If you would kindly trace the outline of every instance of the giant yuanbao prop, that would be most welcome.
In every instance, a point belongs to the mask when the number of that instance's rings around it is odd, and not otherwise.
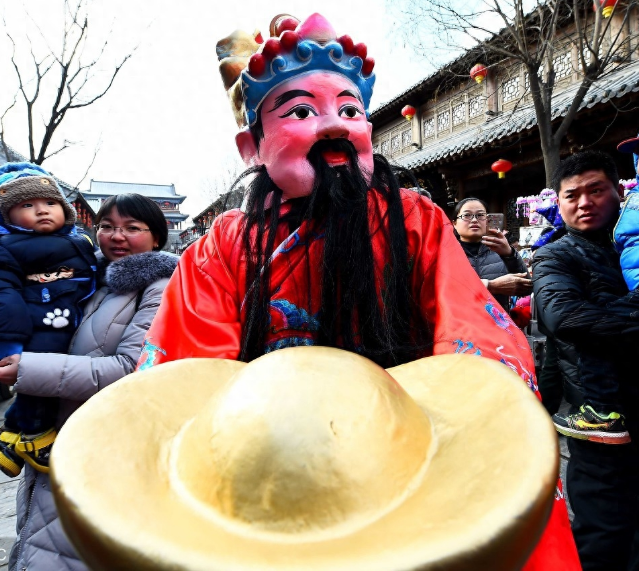
[[[168,363],[129,376],[98,393],[68,420],[53,448],[52,484],[64,530],[91,569],[179,570],[298,569],[355,570],[426,569],[449,570],[485,569],[493,571],[519,569],[540,537],[553,502],[558,466],[557,440],[551,421],[529,388],[506,365],[476,356],[450,355],[427,358],[386,370],[353,353],[322,347],[298,347],[272,352],[250,363],[211,359],[191,359]]]

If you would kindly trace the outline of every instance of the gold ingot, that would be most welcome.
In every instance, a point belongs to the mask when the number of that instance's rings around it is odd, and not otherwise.
[[[505,365],[476,356],[452,355],[427,358],[385,371],[357,354],[320,347],[301,347],[273,352],[248,364],[214,359],[187,359],[133,374],[98,393],[71,417],[56,440],[52,461],[52,482],[62,524],[78,551],[92,569],[169,569],[198,570],[280,569],[373,570],[408,569],[520,569],[542,533],[554,496],[558,465],[557,439],[550,419],[526,384]]]

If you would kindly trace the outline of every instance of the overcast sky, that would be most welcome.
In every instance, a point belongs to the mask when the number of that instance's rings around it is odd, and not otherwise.
[[[105,66],[137,45],[133,58],[126,64],[110,92],[101,100],[88,108],[70,113],[59,128],[52,151],[66,139],[80,143],[43,163],[55,175],[74,185],[84,174],[99,140],[100,150],[87,178],[79,188],[88,189],[90,179],[124,182],[175,184],[178,194],[188,196],[181,210],[191,215],[198,213],[209,204],[206,188],[219,179],[239,160],[234,141],[237,128],[217,70],[215,43],[238,27],[248,31],[258,28],[267,36],[270,19],[278,13],[289,13],[303,19],[317,10],[330,20],[338,35],[349,34],[355,41],[367,43],[369,55],[375,59],[377,79],[371,109],[376,108],[429,74],[431,70],[426,63],[396,41],[392,20],[385,10],[384,0],[298,0],[225,2],[202,0],[95,0],[90,13],[90,29],[96,40],[113,28],[109,43],[113,50],[106,54]],[[19,43],[30,32],[37,39],[36,22],[54,46],[62,4],[61,0],[29,0],[26,4],[35,22],[23,17],[16,0],[0,0],[1,11]],[[10,44],[0,37],[0,114],[12,95],[14,78],[7,58]],[[28,154],[22,109],[14,108],[6,121],[7,142],[24,154]]]

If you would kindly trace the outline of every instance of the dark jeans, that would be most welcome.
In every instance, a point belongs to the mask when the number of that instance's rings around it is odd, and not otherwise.
[[[575,516],[571,525],[584,571],[627,571],[636,568],[630,561],[635,534],[638,530],[639,484],[639,464],[637,440],[627,445],[608,445],[568,438],[568,447],[571,454],[567,470],[567,494]]]
[[[554,415],[558,411],[562,401],[563,395],[563,382],[559,365],[557,347],[553,338],[549,334],[546,339],[544,360],[541,371],[538,376],[538,388],[542,398],[542,403],[550,415]]]
[[[6,428],[15,432],[22,432],[28,434],[35,434],[43,432],[55,426],[58,411],[59,401],[57,398],[51,398],[39,397],[18,393],[14,401],[8,409],[5,414],[4,424]]]
[[[603,357],[597,354],[592,348],[586,348],[580,352],[579,365],[579,373],[582,384],[581,388],[584,401],[589,404],[598,412],[604,413],[617,412],[624,412],[620,395],[620,387],[618,381],[619,376],[615,364],[616,356],[610,355]]]

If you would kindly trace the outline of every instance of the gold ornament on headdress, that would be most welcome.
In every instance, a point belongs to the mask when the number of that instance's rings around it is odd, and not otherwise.
[[[222,77],[223,83],[229,97],[238,127],[243,128],[246,124],[241,87],[240,73],[246,68],[250,57],[258,51],[260,44],[257,40],[261,38],[260,32],[256,30],[252,35],[240,30],[237,30],[216,44],[216,51],[219,61],[219,70]]]

